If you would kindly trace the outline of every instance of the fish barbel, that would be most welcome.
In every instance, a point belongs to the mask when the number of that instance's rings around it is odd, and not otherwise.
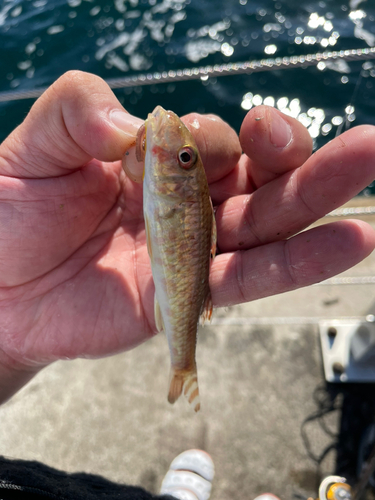
[[[159,331],[164,330],[167,336],[171,359],[171,371],[168,401],[173,404],[183,392],[196,412],[200,409],[199,394],[195,356],[197,329],[200,316],[210,319],[212,312],[212,304],[209,286],[210,261],[214,257],[216,245],[216,225],[205,172],[194,138],[176,114],[159,106],[148,117],[143,128],[138,135],[137,142],[138,156],[143,149],[144,160],[143,205],[148,250],[155,287],[154,311],[156,324]]]

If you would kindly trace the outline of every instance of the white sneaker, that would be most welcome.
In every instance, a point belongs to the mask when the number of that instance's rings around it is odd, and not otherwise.
[[[160,494],[165,494],[170,495],[180,500],[208,500],[211,494],[212,482],[214,475],[214,464],[209,454],[201,450],[193,449],[184,452],[177,456],[172,462],[169,469],[162,482]]]
[[[263,493],[255,498],[254,500],[280,500],[279,497],[278,497],[271,493]]]

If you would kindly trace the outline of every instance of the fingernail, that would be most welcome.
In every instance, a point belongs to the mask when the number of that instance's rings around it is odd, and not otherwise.
[[[280,114],[275,111],[272,111],[271,123],[270,134],[270,140],[273,145],[278,148],[285,148],[290,142],[292,138],[292,134],[291,129],[289,124]]]
[[[136,136],[138,129],[143,124],[143,120],[132,115],[124,111],[115,109],[111,111],[109,117],[113,124],[122,131],[129,134],[129,135]]]
[[[143,162],[139,162],[136,157],[135,146],[130,147],[123,157],[122,162],[122,167],[125,172],[130,179],[137,183],[142,183],[143,179],[143,168],[144,170]]]

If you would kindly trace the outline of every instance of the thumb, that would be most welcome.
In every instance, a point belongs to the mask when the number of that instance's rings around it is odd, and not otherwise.
[[[93,158],[103,161],[113,161],[121,159],[126,150],[134,143],[137,131],[143,121],[126,112],[109,87],[102,79],[94,75],[78,71],[69,71],[57,80],[35,103],[22,124],[13,131],[0,147],[0,174],[17,177],[39,178],[63,175],[74,169],[79,168]]]

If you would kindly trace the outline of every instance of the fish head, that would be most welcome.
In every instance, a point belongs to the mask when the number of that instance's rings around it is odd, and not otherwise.
[[[145,126],[144,141],[145,163],[145,171],[150,170],[150,175],[165,179],[172,178],[176,180],[179,176],[181,180],[192,177],[192,173],[196,170],[203,170],[203,166],[199,154],[194,138],[190,132],[180,119],[174,112],[165,110],[161,106],[157,106],[153,112],[149,114]]]

